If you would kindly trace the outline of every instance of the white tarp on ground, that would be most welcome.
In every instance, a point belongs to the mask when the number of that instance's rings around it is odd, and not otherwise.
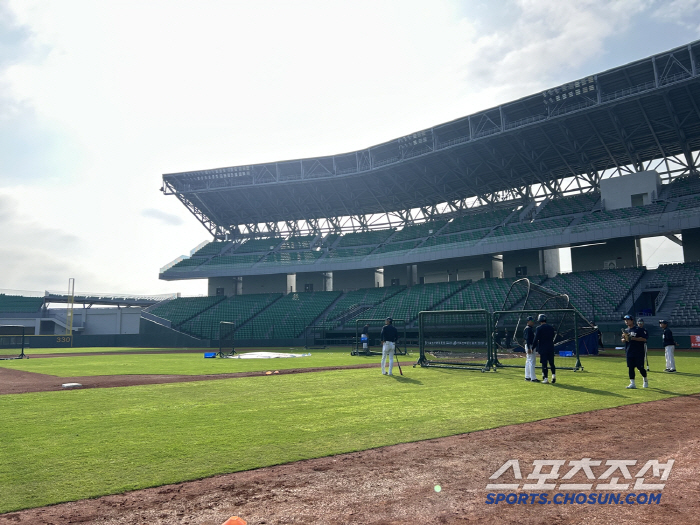
[[[249,352],[245,353],[237,354],[232,356],[228,356],[229,358],[246,359],[260,359],[283,358],[302,357],[311,356],[311,353],[299,354],[288,353],[268,352]]]

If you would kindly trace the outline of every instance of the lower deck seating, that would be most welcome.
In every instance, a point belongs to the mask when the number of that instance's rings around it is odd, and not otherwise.
[[[394,286],[392,287],[382,287],[362,289],[351,291],[344,294],[338,300],[324,318],[324,323],[329,327],[335,327],[337,324],[336,320],[350,313],[354,310],[364,307],[370,307],[375,305],[404,290],[406,286]]]
[[[178,298],[170,300],[155,306],[149,310],[149,313],[171,321],[173,327],[177,327],[218,303],[226,299],[224,296],[210,296],[208,297],[200,297]]]
[[[544,286],[558,292],[567,294],[575,307],[591,321],[618,321],[620,317],[616,310],[631,291],[643,273],[645,268],[625,268],[621,269],[614,269],[576,272],[560,274],[546,281]]]
[[[448,297],[468,285],[468,281],[447,282],[416,285],[406,289],[361,314],[362,318],[369,319],[382,319],[388,317],[405,320],[411,322],[416,319],[420,311],[430,310],[442,302]]]
[[[310,324],[317,318],[340,296],[341,292],[299,292],[288,294],[272,304],[258,315],[242,325],[236,332],[236,339],[287,339],[299,337]]]
[[[194,318],[187,321],[180,326],[180,330],[199,338],[206,339],[218,339],[220,322],[225,321],[234,323],[237,328],[256,315],[263,309],[281,297],[282,293],[272,293],[268,294],[253,294],[230,297],[211,308],[206,310]]]

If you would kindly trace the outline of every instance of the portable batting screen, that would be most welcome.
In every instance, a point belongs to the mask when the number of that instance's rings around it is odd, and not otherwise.
[[[26,327],[19,325],[0,325],[0,360],[19,359],[26,358],[25,350],[26,338]]]
[[[424,367],[432,367],[455,368],[485,371],[490,370],[494,364],[491,340],[491,314],[485,310],[452,310],[450,311],[425,311],[419,313],[419,342],[420,356],[417,363]]]
[[[525,354],[523,333],[528,317],[532,317],[534,321],[533,330],[539,325],[537,321],[539,314],[545,314],[548,323],[554,328],[555,334],[554,344],[555,350],[555,364],[557,369],[578,371],[583,369],[580,358],[580,354],[592,354],[592,344],[597,349],[597,330],[575,307],[560,309],[519,310],[497,311],[493,313],[492,333],[495,363],[497,367],[525,367]]]
[[[235,353],[235,342],[234,338],[235,330],[235,323],[231,322],[221,321],[219,324],[219,351],[218,353],[219,357],[232,357]]]
[[[386,323],[386,319],[355,319],[355,336],[352,343],[351,355],[381,355],[382,351],[382,347],[380,337],[381,331]],[[396,328],[399,334],[399,338],[395,346],[395,354],[400,355],[407,355],[407,322],[403,319],[394,319],[392,323]],[[362,334],[364,326],[368,327],[367,341],[363,340]]]

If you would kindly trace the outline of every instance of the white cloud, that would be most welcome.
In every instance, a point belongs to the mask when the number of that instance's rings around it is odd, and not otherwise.
[[[668,21],[683,27],[693,30],[696,34],[700,35],[700,0],[672,0],[670,1],[664,1],[660,2],[660,6],[652,13],[653,17],[659,20]]]
[[[205,283],[163,282],[156,279],[159,268],[211,236],[176,198],[160,194],[163,173],[340,153],[370,146],[595,72],[603,56],[610,55],[606,68],[622,63],[606,45],[610,38],[648,39],[634,31],[638,19],[651,13],[649,1],[514,1],[509,3],[436,1],[225,1],[175,2],[168,0],[109,2],[105,0],[12,0],[0,13],[0,191],[4,198],[6,229],[0,230],[0,246],[23,259],[0,258],[0,288],[47,289],[75,277],[77,289],[101,292],[157,293],[164,292],[205,293]]]
[[[157,209],[150,208],[142,210],[141,214],[143,217],[155,219],[166,225],[173,226],[178,226],[184,223],[181,217],[173,214],[167,213]]]

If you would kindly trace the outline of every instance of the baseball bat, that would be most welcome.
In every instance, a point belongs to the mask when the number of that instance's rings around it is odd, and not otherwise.
[[[645,342],[645,354],[646,366],[646,370],[648,371],[650,370],[648,360],[648,356],[647,349],[648,351],[647,345]]]
[[[404,375],[403,374],[398,358],[399,357],[395,354],[396,363],[397,363],[400,373],[400,375]]]

